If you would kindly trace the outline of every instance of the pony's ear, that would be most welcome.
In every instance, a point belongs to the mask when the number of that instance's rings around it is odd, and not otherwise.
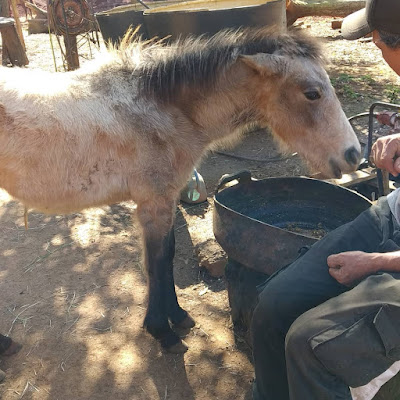
[[[287,58],[280,55],[261,53],[253,55],[241,55],[239,58],[249,67],[258,73],[265,75],[284,75],[287,70]]]

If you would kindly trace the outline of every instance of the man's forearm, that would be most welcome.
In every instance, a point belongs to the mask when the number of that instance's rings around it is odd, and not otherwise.
[[[393,272],[400,272],[400,251],[384,253],[368,253],[360,251],[351,251],[330,255],[327,260],[330,275],[340,283],[344,285],[350,285],[354,282],[380,271]]]
[[[374,272],[382,271],[393,272],[400,272],[400,251],[393,251],[395,252],[381,253],[370,253],[371,259],[371,266]]]

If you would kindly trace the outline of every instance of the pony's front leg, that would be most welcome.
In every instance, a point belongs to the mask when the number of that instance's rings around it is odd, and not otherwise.
[[[175,327],[183,329],[189,329],[195,326],[195,322],[185,310],[180,307],[177,298],[175,290],[174,278],[173,273],[173,260],[175,253],[175,234],[173,226],[169,233],[169,242],[168,249],[174,252],[170,256],[171,263],[168,265],[167,272],[167,311],[169,319],[173,323]]]
[[[168,206],[163,207],[159,204],[148,204],[138,207],[138,216],[143,229],[145,263],[147,268],[149,293],[148,306],[144,324],[148,332],[160,342],[162,347],[171,352],[180,353],[187,351],[187,346],[183,343],[179,337],[171,328],[168,321],[168,315],[171,311],[171,306],[174,307],[171,300],[171,282],[173,284],[173,276],[171,281],[171,277],[169,271],[172,271],[172,264],[175,251],[174,246],[174,237],[171,233],[175,208],[175,203],[172,210]],[[176,317],[185,319],[187,314],[180,308],[181,315],[178,317],[178,309],[174,308],[174,313]]]

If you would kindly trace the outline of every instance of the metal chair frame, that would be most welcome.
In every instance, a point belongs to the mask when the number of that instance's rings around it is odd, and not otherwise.
[[[355,119],[362,117],[368,116],[368,135],[367,144],[364,152],[364,156],[361,161],[359,165],[358,170],[362,170],[370,167],[374,167],[370,160],[371,151],[373,143],[374,120],[377,114],[376,115],[375,111],[377,107],[381,107],[387,110],[400,111],[400,104],[391,103],[387,102],[377,101],[372,103],[370,107],[368,112],[364,113],[358,114],[349,118],[350,122]],[[376,174],[378,190],[378,197],[389,194],[389,175],[387,171],[384,171],[376,167]]]

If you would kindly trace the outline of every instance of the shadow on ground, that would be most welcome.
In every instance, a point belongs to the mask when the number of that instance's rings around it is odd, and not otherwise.
[[[3,193],[0,215],[0,291],[1,295],[0,331],[13,337],[25,346],[17,356],[1,359],[0,366],[7,374],[7,379],[0,387],[0,397],[4,400],[21,398],[28,399],[185,399],[245,399],[248,395],[252,372],[248,360],[236,350],[229,322],[229,311],[225,292],[199,294],[204,281],[193,256],[188,231],[181,228],[177,234],[176,277],[179,298],[198,323],[186,339],[191,349],[183,356],[164,354],[156,342],[141,328],[146,306],[146,283],[141,268],[140,241],[137,228],[131,217],[135,207],[128,203],[116,206],[94,209],[69,216],[46,216],[35,213],[29,214],[29,229],[24,231],[23,206],[11,200]]]

